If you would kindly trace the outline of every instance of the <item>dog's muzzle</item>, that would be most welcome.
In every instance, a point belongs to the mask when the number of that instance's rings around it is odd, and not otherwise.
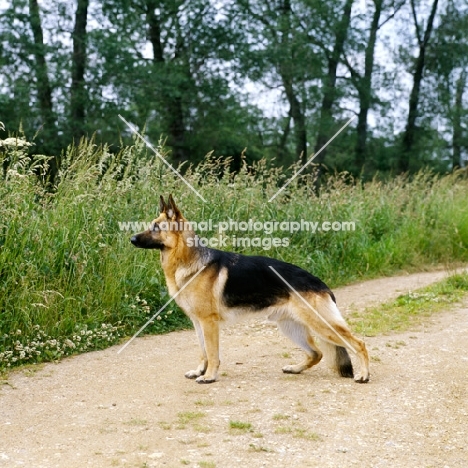
[[[137,238],[136,236],[132,236],[130,240],[133,245],[137,245]]]

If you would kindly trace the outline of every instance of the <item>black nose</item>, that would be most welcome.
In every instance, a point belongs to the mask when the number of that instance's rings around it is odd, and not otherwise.
[[[133,245],[136,245],[137,241],[137,240],[136,236],[132,236],[130,240]]]

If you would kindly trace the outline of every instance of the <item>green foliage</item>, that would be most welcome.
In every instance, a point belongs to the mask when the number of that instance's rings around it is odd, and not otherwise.
[[[0,138],[22,126],[40,153],[58,156],[73,138],[77,144],[81,137],[95,134],[100,143],[131,142],[128,130],[117,118],[118,113],[145,130],[151,141],[165,140],[173,162],[198,163],[209,150],[218,156],[233,157],[232,168],[239,169],[241,161],[238,155],[247,147],[246,156],[250,162],[265,158],[272,164],[289,166],[302,152],[304,159],[324,144],[354,112],[361,117],[316,158],[332,170],[346,170],[367,180],[376,173],[417,172],[425,166],[442,173],[465,165],[468,144],[466,91],[468,87],[467,35],[468,13],[465,1],[441,2],[435,12],[434,28],[428,29],[430,4],[436,6],[437,2],[371,2],[364,9],[354,0],[312,1],[308,0],[215,2],[210,0],[103,0],[97,3],[88,0],[41,2],[34,0],[3,0],[0,5],[0,119],[5,123],[6,131],[0,127]],[[49,174],[55,176],[59,160],[50,160]],[[414,82],[413,106],[409,106],[410,83]],[[406,118],[406,109],[413,109],[410,120]]]
[[[231,241],[233,236],[264,239],[281,238],[289,243],[289,247],[235,246],[228,242],[228,249],[248,254],[267,255],[300,265],[333,286],[365,278],[391,274],[399,270],[418,269],[430,264],[468,260],[468,210],[466,204],[468,183],[461,172],[443,178],[423,171],[411,180],[401,177],[387,183],[375,180],[364,185],[354,182],[346,173],[330,177],[318,197],[312,190],[307,177],[295,181],[272,202],[268,202],[285,180],[280,170],[268,167],[263,160],[249,166],[244,161],[237,175],[229,171],[230,161],[209,157],[197,167],[187,168],[185,178],[207,199],[205,204],[153,155],[148,155],[141,144],[123,148],[118,154],[112,154],[107,147],[96,146],[92,141],[84,141],[77,147],[70,146],[63,156],[63,163],[53,191],[47,190],[41,175],[47,162],[42,156],[27,156],[27,146],[1,144],[0,163],[4,170],[0,191],[0,354],[0,367],[46,360],[115,343],[122,336],[130,336],[150,319],[169,298],[157,253],[133,248],[128,240],[132,232],[119,229],[122,222],[150,222],[157,214],[158,195],[172,193],[186,216],[191,221],[273,221],[355,222],[355,231],[300,231],[292,233],[279,230],[271,233],[226,231],[224,235]],[[189,319],[172,303],[144,332],[161,333],[190,326]],[[217,238],[218,232],[201,232],[202,236]],[[90,339],[83,343],[83,331]]]

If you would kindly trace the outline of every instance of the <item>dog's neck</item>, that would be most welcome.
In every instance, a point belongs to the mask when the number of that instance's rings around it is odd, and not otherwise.
[[[205,255],[206,248],[194,245],[188,245],[187,239],[190,235],[180,239],[176,246],[163,248],[160,253],[161,263],[171,295],[173,294],[172,289],[176,291],[194,274],[203,266],[203,259]],[[192,238],[196,235],[192,232]]]

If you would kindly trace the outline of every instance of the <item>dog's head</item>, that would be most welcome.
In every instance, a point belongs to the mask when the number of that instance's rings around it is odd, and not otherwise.
[[[151,222],[149,229],[138,234],[133,235],[130,240],[133,245],[140,248],[151,249],[156,249],[163,250],[167,248],[175,248],[186,236],[189,225],[187,221],[182,215],[170,194],[167,204],[162,196],[160,196],[160,215]]]

